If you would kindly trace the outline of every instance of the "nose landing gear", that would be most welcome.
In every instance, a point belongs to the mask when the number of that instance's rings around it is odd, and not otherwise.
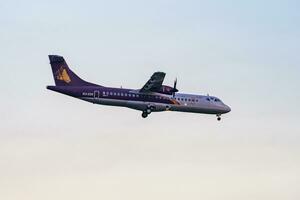
[[[219,114],[215,115],[217,116],[217,120],[220,121],[221,119],[221,115]]]

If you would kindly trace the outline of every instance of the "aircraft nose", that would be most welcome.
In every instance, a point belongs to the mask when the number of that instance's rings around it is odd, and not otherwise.
[[[230,112],[231,110],[231,108],[229,106],[225,105],[225,109],[224,109],[226,113]]]

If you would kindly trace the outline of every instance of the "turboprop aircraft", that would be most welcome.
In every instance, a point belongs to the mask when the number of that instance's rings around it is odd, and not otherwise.
[[[225,104],[218,98],[213,96],[192,94],[179,93],[177,87],[177,78],[174,82],[173,87],[165,85],[163,85],[165,74],[164,72],[155,72],[142,88],[138,89],[131,89],[107,87],[85,81],[78,76],[70,69],[62,56],[54,55],[49,55],[50,62],[55,82],[55,86],[47,86],[47,89],[77,98],[91,103],[104,105],[125,107],[137,110],[142,111],[142,117],[145,118],[153,112],[172,111],[186,112],[208,114],[212,114],[217,116],[217,120],[221,120],[221,115],[230,112],[231,108]]]

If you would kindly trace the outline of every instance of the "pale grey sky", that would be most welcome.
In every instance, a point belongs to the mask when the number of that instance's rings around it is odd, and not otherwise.
[[[299,109],[300,18],[300,3],[296,1],[197,1],[193,0],[183,1],[139,1],[135,0],[123,1],[56,1],[14,1],[0,1],[0,73],[2,77],[0,81],[1,98],[0,111],[0,199],[10,200],[21,199],[37,200],[42,199],[131,199],[180,199],[232,200],[249,199],[298,200],[300,196],[300,144]],[[170,84],[178,76],[178,88],[183,92],[217,95],[232,107],[232,112],[224,116],[220,123],[213,116],[171,112],[153,113],[146,120],[142,119],[139,112],[123,108],[105,107],[84,102],[46,90],[46,85],[54,85],[47,54],[62,54],[74,71],[87,80],[107,86],[141,88],[153,72],[158,70],[167,72],[166,83]]]

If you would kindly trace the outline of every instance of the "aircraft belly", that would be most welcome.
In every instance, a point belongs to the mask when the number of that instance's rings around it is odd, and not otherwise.
[[[127,105],[126,107],[142,111],[146,110],[147,108],[151,108],[152,110],[152,112],[164,111],[166,110],[166,106],[167,105],[158,103],[152,102],[134,101],[127,101]]]
[[[208,108],[207,107],[205,108],[193,106],[174,105],[172,105],[170,109],[171,111],[186,112],[198,113],[209,114],[217,114],[220,112],[214,109]]]
[[[207,107],[192,106],[186,105],[181,105],[167,104],[152,102],[136,101],[120,100],[116,99],[96,98],[80,98],[83,100],[93,103],[104,105],[116,106],[125,107],[137,110],[143,111],[147,109],[147,108],[151,108],[152,112],[167,111],[188,112],[196,113],[211,114],[217,114],[221,113],[221,111],[213,108]]]
[[[97,99],[93,99],[92,102],[97,104],[113,106],[118,106],[125,107],[133,109],[142,111],[146,109],[147,109],[148,105],[152,105],[146,102],[140,101],[131,101],[125,100],[109,99],[99,98]]]
[[[99,100],[98,98],[98,103],[103,105],[118,106],[126,107],[126,105],[127,101],[125,100],[108,99],[106,99],[100,98]]]
[[[97,98],[80,98],[83,100],[93,103],[102,105],[117,106],[126,107],[137,110],[143,111],[147,109],[148,107],[152,109],[153,112],[162,111],[163,111],[167,110],[168,106],[169,105],[152,102],[137,101],[119,100],[115,99]]]
[[[128,101],[124,100],[109,99],[99,98],[80,98],[80,99],[96,104],[106,105],[113,106],[119,106],[126,107],[126,102]]]

